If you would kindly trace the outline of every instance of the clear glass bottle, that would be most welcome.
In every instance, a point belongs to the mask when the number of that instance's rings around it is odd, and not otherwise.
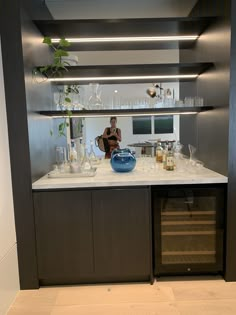
[[[92,164],[96,164],[98,160],[96,155],[94,151],[94,143],[91,139],[90,141],[90,148],[89,157]]]
[[[157,143],[156,152],[156,162],[158,163],[162,163],[163,161],[163,150],[160,139]]]
[[[91,161],[89,157],[88,150],[87,146],[85,146],[84,156],[82,162],[81,166],[82,170],[83,173],[84,171],[84,173],[92,171],[93,167]]]
[[[70,155],[70,169],[71,173],[80,173],[81,171],[81,167],[80,162],[78,158],[78,155],[76,150],[76,146],[74,140],[71,140]]]
[[[77,151],[76,150],[76,146],[74,140],[71,140],[70,155],[70,161],[73,162],[77,161],[78,157]]]
[[[84,149],[83,139],[81,136],[79,139],[78,152],[79,158],[81,162],[82,162],[82,161],[84,157],[85,147]]]
[[[174,159],[174,155],[170,144],[169,143],[168,150],[166,158],[166,170],[169,171],[174,171],[175,163]]]

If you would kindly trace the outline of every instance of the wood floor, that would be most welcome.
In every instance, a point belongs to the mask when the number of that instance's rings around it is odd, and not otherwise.
[[[24,291],[19,292],[15,302],[9,310],[8,315],[32,315],[36,314],[45,315],[100,315],[201,315],[236,315],[236,283],[227,283],[220,279],[213,278],[203,279],[190,278],[186,279],[179,279],[177,280],[163,279],[157,282],[152,286],[148,284],[97,285],[87,286],[60,287],[42,288],[38,290]]]

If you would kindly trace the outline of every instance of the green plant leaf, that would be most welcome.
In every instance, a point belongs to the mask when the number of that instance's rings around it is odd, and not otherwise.
[[[69,55],[68,52],[64,51],[66,50],[59,49],[54,52],[54,56],[55,58],[59,58],[63,56],[68,56]]]
[[[50,130],[50,136],[53,136],[53,132],[54,131]]]
[[[50,37],[44,37],[43,42],[44,43],[50,46],[52,45],[52,42]]]
[[[69,97],[65,97],[65,102],[70,103],[71,103],[71,99]]]
[[[73,116],[72,115],[72,111],[68,110],[66,112],[69,117]]]
[[[69,47],[71,45],[69,41],[64,38],[61,38],[59,42],[59,46],[62,47]]]
[[[58,127],[59,132],[60,131],[64,130],[64,122],[62,123],[60,123]]]
[[[68,123],[66,123],[66,125],[68,128],[70,124]]]
[[[42,74],[43,73],[47,72],[50,67],[48,66],[43,66],[45,67],[40,67],[39,70]]]

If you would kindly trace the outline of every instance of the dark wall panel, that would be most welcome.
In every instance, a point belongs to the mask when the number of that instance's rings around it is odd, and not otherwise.
[[[206,105],[211,105],[218,108],[207,113],[197,115],[196,120],[196,131],[189,134],[185,127],[191,124],[192,117],[181,119],[180,125],[181,135],[188,134],[188,139],[190,141],[197,143],[197,157],[205,163],[206,167],[210,168],[227,176],[228,153],[228,119],[229,97],[229,72],[230,50],[230,30],[229,1],[199,1],[191,14],[197,16],[221,15],[221,17],[215,19],[211,26],[200,37],[194,49],[180,52],[180,62],[192,62],[206,61],[214,62],[214,67],[207,72],[198,77],[194,89],[191,82],[190,90],[187,84],[180,84],[180,94],[183,99],[185,92],[189,97],[189,93],[195,93],[191,96],[197,95],[202,96]],[[189,139],[190,135],[197,135],[197,139]],[[187,140],[183,137],[183,142]],[[188,124],[185,121],[189,119]]]
[[[32,75],[32,71],[35,66],[47,64],[51,62],[51,52],[45,44],[42,44],[43,37],[42,36],[26,12],[22,10],[21,18],[22,24],[22,34],[23,52],[24,64],[25,78],[26,94],[28,117],[29,139],[30,147],[31,169],[33,181],[42,176],[51,169],[53,163],[55,163],[55,149],[56,145],[65,145],[65,138],[58,139],[56,131],[52,137],[50,134],[50,130],[54,130],[56,124],[58,124],[58,120],[56,121],[36,113],[42,110],[52,110],[54,105],[53,98],[53,88],[49,82],[47,81],[42,82],[42,78],[34,77]]]
[[[28,138],[26,101],[25,93],[24,74],[24,67],[22,55],[21,32],[20,9],[19,1],[14,0],[10,1],[0,1],[0,25],[3,66],[6,102],[8,126],[11,166],[14,206],[17,242],[20,281],[20,285],[22,289],[38,288],[37,269],[37,264],[35,248],[35,236],[32,195],[32,187],[30,165],[29,143]]]
[[[31,18],[33,20],[39,19],[40,20],[47,20],[52,19],[52,16],[47,7],[45,4],[45,0],[21,0],[22,7],[23,7]]]
[[[227,222],[227,227],[226,250],[226,280],[231,281],[236,281],[236,227],[236,185],[236,21],[235,17],[236,7],[236,0],[232,0],[232,21],[231,54],[231,69],[230,92],[230,105],[229,128],[229,168],[228,177],[229,175],[228,184],[228,199]]]

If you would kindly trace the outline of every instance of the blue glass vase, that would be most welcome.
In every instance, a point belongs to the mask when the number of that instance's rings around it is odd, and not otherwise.
[[[117,149],[112,152],[110,163],[111,163],[111,165],[112,169],[117,172],[128,172],[132,171],[135,167],[136,163],[136,159],[129,149]]]

